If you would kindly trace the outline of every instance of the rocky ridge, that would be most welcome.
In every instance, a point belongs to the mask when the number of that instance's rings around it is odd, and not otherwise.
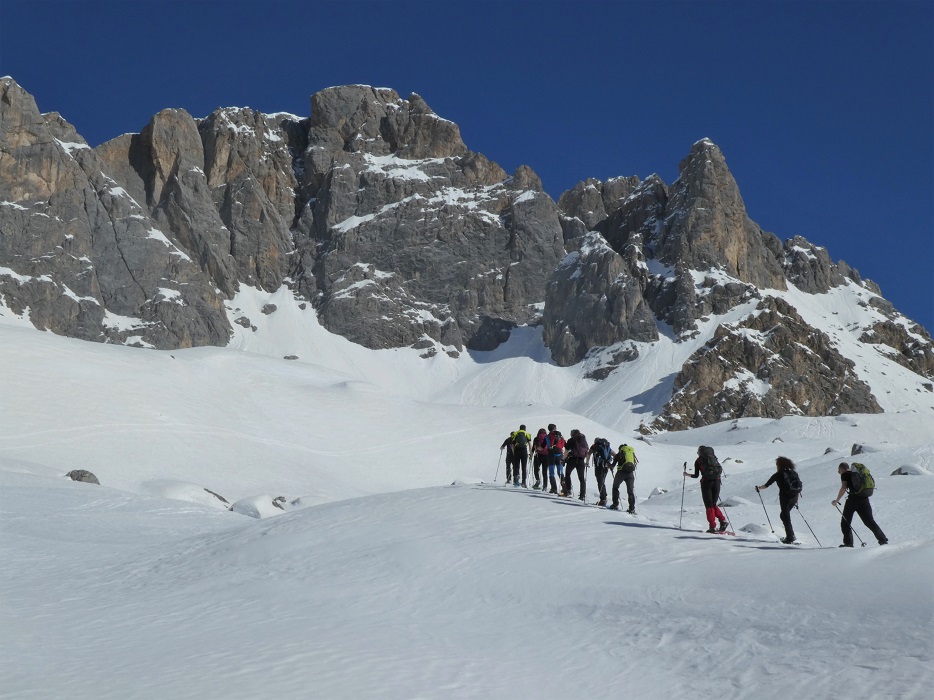
[[[775,297],[790,286],[812,295],[853,284],[865,289],[878,319],[865,325],[861,341],[924,378],[934,378],[934,346],[926,331],[898,314],[870,281],[799,236],[784,242],[752,222],[720,148],[705,138],[694,144],[670,186],[656,175],[584,181],[553,202],[532,170],[523,165],[511,175],[464,144],[456,124],[435,114],[420,96],[357,85],[331,88],[312,95],[310,117],[223,108],[200,120],[177,108],[160,111],[138,134],[127,134],[92,149],[59,114],[39,114],[33,98],[9,77],[0,80],[0,313],[18,315],[39,328],[88,340],[167,349],[228,343],[233,323],[256,329],[249,317],[236,317],[229,303],[242,284],[271,293],[285,286],[312,307],[325,328],[369,348],[414,347],[426,355],[496,348],[518,324],[542,324],[544,341],[557,365],[574,365],[595,354],[612,358],[590,371],[593,378],[605,377],[620,363],[637,361],[639,343],[654,343],[662,332],[680,340],[695,339],[710,319],[762,302],[745,322],[721,325],[676,379],[674,396],[652,429],[676,429],[739,416],[880,410],[829,340]]]

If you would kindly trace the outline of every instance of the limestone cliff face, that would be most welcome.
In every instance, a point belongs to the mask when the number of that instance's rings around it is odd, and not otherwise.
[[[171,230],[162,224],[107,172],[104,162],[58,114],[40,115],[33,98],[9,78],[0,81],[0,291],[5,305],[15,314],[27,316],[36,327],[88,340],[118,342],[164,348],[226,343],[230,333],[220,295]]]
[[[584,238],[579,249],[566,257],[551,278],[547,289],[544,319],[544,341],[552,350],[552,355],[559,364],[572,365],[582,360],[590,348],[612,345],[622,339],[650,342],[659,339],[654,315],[643,297],[641,279],[632,274],[626,260],[609,246],[601,236],[592,232]]]
[[[263,114],[247,108],[220,109],[200,120],[179,109],[162,109],[136,134],[123,135],[92,149],[59,114],[39,114],[34,99],[10,77],[0,79],[0,314],[15,314],[41,328],[82,339],[163,348],[227,344],[231,335],[229,301],[245,285],[272,293],[285,285],[312,307],[325,328],[369,348],[414,347],[425,354],[494,349],[520,324],[540,324],[554,362],[565,367],[587,360],[589,377],[606,377],[622,362],[638,362],[640,344],[652,344],[664,334],[678,342],[708,342],[680,371],[674,394],[653,425],[673,430],[744,415],[769,416],[879,410],[877,402],[833,344],[777,296],[784,290],[822,295],[853,284],[871,312],[858,340],[926,379],[934,377],[934,345],[926,331],[902,318],[871,281],[800,236],[783,242],[752,222],[722,152],[707,138],[694,143],[670,186],[656,176],[585,180],[553,202],[532,169],[521,165],[512,175],[466,145],[456,124],[434,113],[422,97],[359,85],[330,88],[312,95],[310,115]],[[738,321],[740,311],[762,302],[759,310]]]
[[[508,336],[508,328],[536,319],[535,305],[543,299],[546,277],[564,254],[562,231],[556,205],[541,189],[541,182],[530,169],[522,167],[510,178],[498,165],[465,148],[456,125],[435,115],[422,98],[414,94],[404,101],[394,91],[358,86],[329,89],[313,97],[308,143],[303,159],[308,199],[296,227],[300,256],[299,289],[316,302],[324,326],[368,347],[429,346],[438,340],[452,352],[464,348],[491,349]]]

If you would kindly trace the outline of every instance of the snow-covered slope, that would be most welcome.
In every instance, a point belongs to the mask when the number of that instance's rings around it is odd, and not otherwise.
[[[897,371],[869,362],[893,387],[892,413],[821,418],[749,419],[639,439],[633,431],[658,404],[657,387],[675,372],[691,342],[640,347],[642,370],[624,365],[602,383],[584,379],[586,368],[559,368],[547,361],[537,329],[520,329],[494,353],[422,359],[412,350],[367,351],[325,331],[283,291],[271,297],[243,292],[233,306],[258,321],[256,330],[240,329],[232,347],[160,352],[86,343],[11,325],[0,325],[0,558],[0,697],[163,698],[325,697],[330,698],[592,698],[715,695],[722,698],[924,697],[934,678],[934,516],[934,449],[930,409]],[[533,430],[549,422],[635,445],[640,459],[635,517],[504,485],[499,444],[521,421]],[[878,481],[872,506],[892,544],[879,548],[860,522],[855,529],[869,547],[839,551],[836,466],[856,444]],[[726,469],[723,497],[737,537],[706,536],[698,484],[680,475],[700,444],[714,445]],[[801,547],[782,548],[775,488],[756,494],[780,453],[798,462],[806,493],[794,520]],[[102,486],[71,482],[61,476],[78,467],[96,473]],[[240,506],[235,513],[206,489]],[[274,314],[257,313],[266,302],[278,305]]]

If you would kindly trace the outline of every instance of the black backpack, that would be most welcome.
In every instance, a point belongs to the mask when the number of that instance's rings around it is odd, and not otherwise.
[[[523,450],[528,449],[528,436],[526,432],[519,430],[515,435],[513,442],[514,446]]]
[[[714,452],[713,448],[704,446],[700,448],[699,455],[701,459],[702,469],[702,480],[707,481],[715,481],[721,478],[723,470]]]
[[[793,493],[801,493],[803,486],[802,482],[795,469],[784,469],[782,475],[787,490]]]

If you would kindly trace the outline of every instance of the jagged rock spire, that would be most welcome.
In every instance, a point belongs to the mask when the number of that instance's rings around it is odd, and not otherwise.
[[[672,265],[679,263],[696,270],[720,269],[730,276],[759,288],[786,289],[779,258],[781,245],[775,237],[762,231],[748,216],[738,187],[719,148],[710,139],[703,139],[694,144],[690,153],[680,164],[680,177],[669,188],[666,218],[657,238],[653,241],[655,256],[661,261]]]

